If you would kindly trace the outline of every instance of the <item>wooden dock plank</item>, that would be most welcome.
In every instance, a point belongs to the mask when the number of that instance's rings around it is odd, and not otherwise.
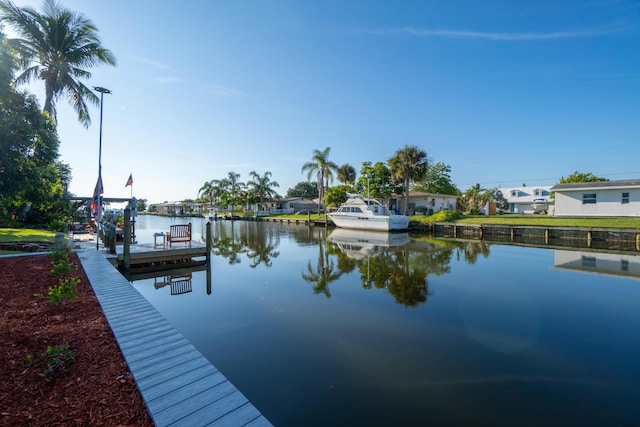
[[[119,273],[100,251],[85,249],[78,254],[93,289],[154,422],[157,426],[180,425],[198,426],[212,424],[230,426],[270,426],[269,421],[199,352]]]
[[[205,420],[200,423],[193,422],[191,425],[204,425],[214,421],[222,416],[225,408],[229,402],[222,401],[225,397],[237,391],[233,385],[226,381],[213,388],[202,392],[199,397],[200,399],[191,403],[188,410],[181,413],[174,410],[176,406],[181,407],[183,402],[178,402],[174,405],[166,408],[159,412],[159,418],[168,425],[190,425],[182,420],[186,418],[198,414],[202,411],[206,413]],[[211,407],[217,408],[212,412]]]
[[[144,372],[140,372],[138,383],[140,387],[149,388],[182,375],[190,373],[204,367],[208,366],[207,361],[197,356],[197,353],[190,352],[186,356],[196,358],[188,359],[180,357],[176,357],[166,360],[154,366],[148,367]]]

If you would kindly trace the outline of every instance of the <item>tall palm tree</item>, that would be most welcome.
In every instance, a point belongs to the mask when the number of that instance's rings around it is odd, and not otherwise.
[[[207,196],[212,208],[216,202],[217,203],[222,192],[221,181],[216,179],[212,180],[204,183],[202,187],[198,190],[198,196]]]
[[[234,212],[235,206],[241,203],[242,196],[241,191],[245,184],[239,181],[240,175],[241,174],[230,171],[225,179],[221,180],[221,187],[224,188],[223,197],[226,203],[231,206],[231,214],[233,217],[235,210]]]
[[[246,184],[259,200],[259,205],[263,207],[265,198],[269,198],[273,197],[277,194],[273,187],[279,187],[278,183],[270,180],[271,172],[266,172],[261,176],[257,173],[255,171],[251,171],[250,174],[253,179]]]
[[[102,46],[98,35],[97,28],[85,15],[68,10],[54,0],[43,0],[43,14],[30,7],[19,8],[10,0],[0,0],[0,22],[8,23],[20,37],[9,40],[10,45],[16,50],[20,58],[20,65],[23,70],[16,78],[16,83],[21,84],[38,79],[44,81],[46,95],[43,110],[51,115],[56,123],[56,101],[64,94],[78,115],[78,119],[83,126],[88,127],[91,122],[86,102],[99,106],[100,98],[80,81],[92,77],[88,69],[101,64],[116,65],[116,60],[112,52]]]
[[[427,173],[428,161],[426,152],[415,146],[407,146],[395,152],[395,156],[388,160],[392,179],[396,182],[402,183],[404,188],[404,214],[407,215],[410,186],[411,182],[419,181],[424,179]]]
[[[338,168],[337,173],[337,177],[338,181],[344,184],[351,184],[355,183],[356,177],[356,171],[354,167],[347,163]]]
[[[323,151],[314,150],[312,160],[304,164],[301,169],[302,173],[307,172],[307,180],[310,181],[312,175],[315,173],[317,177],[318,193],[319,193],[318,204],[318,214],[320,211],[321,205],[323,201],[325,192],[328,187],[330,180],[333,181],[333,173],[338,170],[338,165],[328,159],[330,147],[326,147]]]

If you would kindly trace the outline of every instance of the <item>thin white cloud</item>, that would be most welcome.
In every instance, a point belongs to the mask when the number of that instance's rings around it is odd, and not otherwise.
[[[246,93],[236,89],[221,85],[207,85],[204,89],[207,93],[222,97],[245,97],[249,95]]]
[[[153,82],[160,84],[174,84],[184,82],[182,81],[184,80],[177,77],[168,76],[164,76],[166,77],[157,77],[153,78]]]
[[[128,56],[132,59],[136,61],[153,67],[159,69],[172,72],[176,72],[176,70],[170,66],[164,63],[148,58],[130,54],[126,56]]]
[[[409,27],[401,27],[403,28],[388,29],[356,30],[360,33],[385,36],[436,37],[462,39],[478,39],[504,41],[526,41],[549,40],[576,38],[594,37],[616,33],[624,31],[626,29],[590,30],[560,31],[554,32],[519,32],[515,33],[503,32],[487,32],[464,30],[442,30],[420,29]]]

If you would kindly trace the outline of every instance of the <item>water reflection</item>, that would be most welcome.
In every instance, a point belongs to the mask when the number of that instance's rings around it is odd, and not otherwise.
[[[454,253],[471,264],[475,263],[479,255],[488,256],[490,247],[482,242],[458,242],[423,238],[412,241],[408,233],[391,233],[338,229],[334,229],[326,239],[333,250],[328,251],[337,255],[339,272],[332,275],[325,272],[325,276],[336,280],[343,273],[349,273],[357,269],[364,289],[386,289],[394,298],[397,303],[409,307],[414,307],[425,303],[432,294],[427,280],[429,275],[440,276],[449,273],[451,260]],[[303,275],[308,282],[313,277]],[[325,260],[324,265],[331,261]]]
[[[313,290],[315,294],[323,294],[328,298],[332,297],[328,287],[329,284],[339,279],[343,273],[342,271],[336,271],[336,265],[328,250],[325,249],[326,240],[320,240],[317,242],[318,248],[318,255],[315,268],[312,265],[312,261],[309,259],[305,273],[304,271],[301,276],[304,281],[313,284]]]
[[[640,371],[640,314],[637,309],[640,291],[636,278],[640,275],[640,257],[583,250],[553,253],[552,249],[428,237],[423,235],[392,235],[382,242],[373,237],[341,240],[335,230],[294,224],[223,222],[214,225],[212,267],[215,298],[205,296],[203,272],[192,273],[192,291],[172,297],[168,284],[156,289],[152,278],[133,285],[276,425],[324,426],[329,425],[639,425]],[[150,231],[166,229],[163,224],[154,224]]]
[[[558,250],[554,250],[554,268],[594,274],[601,274],[640,279],[640,257],[636,255],[613,253],[606,253],[579,251]]]
[[[143,272],[131,273],[126,277],[130,282],[141,281],[148,279],[153,279],[153,285],[156,290],[160,290],[166,287],[170,287],[170,295],[179,295],[192,292],[193,288],[193,273],[200,271],[206,270],[206,288],[207,294],[211,294],[211,272],[210,265],[203,262],[192,266],[173,269],[157,269]]]

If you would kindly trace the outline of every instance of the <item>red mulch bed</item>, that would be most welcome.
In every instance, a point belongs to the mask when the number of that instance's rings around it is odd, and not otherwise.
[[[0,371],[0,425],[5,426],[154,426],[96,298],[76,255],[72,253],[69,258],[79,268],[71,275],[80,277],[81,281],[77,288],[78,298],[60,303],[50,303],[47,297],[49,288],[59,284],[59,279],[51,274],[51,258],[48,254],[0,258],[0,341],[3,362]],[[63,369],[51,375],[44,375],[45,358],[26,364],[28,355],[36,356],[46,352],[48,346],[59,346],[66,343],[75,354],[70,362],[62,364]]]

